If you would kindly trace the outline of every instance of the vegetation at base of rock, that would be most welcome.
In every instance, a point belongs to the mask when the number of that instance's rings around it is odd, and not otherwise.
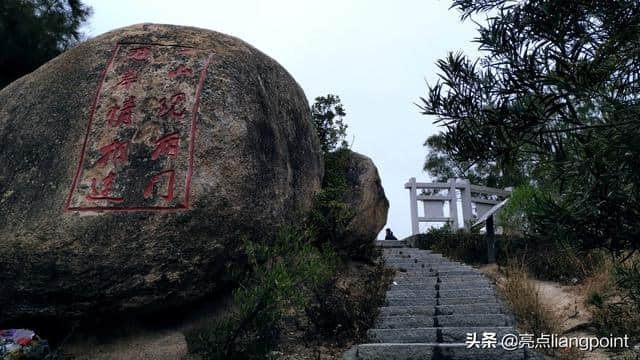
[[[289,228],[280,230],[272,243],[246,242],[244,246],[251,268],[251,272],[234,293],[234,308],[230,314],[212,324],[206,330],[197,330],[187,336],[190,351],[200,354],[203,359],[264,359],[273,348],[278,338],[280,322],[285,312],[290,308],[304,308],[313,296],[316,289],[325,284],[334,276],[338,260],[334,252],[328,247],[320,249],[315,246],[307,235],[297,230]]]
[[[83,35],[80,31],[80,27],[88,20],[92,12],[91,8],[83,4],[78,0],[3,0],[0,5],[0,89],[19,77],[32,71],[44,63],[71,47],[82,39]]]
[[[244,247],[251,268],[250,272],[234,292],[231,310],[229,314],[213,321],[204,327],[194,329],[186,334],[189,351],[206,360],[215,359],[266,359],[279,346],[285,320],[293,316],[303,323],[308,337],[319,336],[342,344],[363,338],[366,331],[373,323],[384,300],[384,295],[390,283],[391,275],[381,262],[370,271],[363,271],[364,275],[348,281],[342,276],[350,272],[349,267],[366,265],[353,263],[337,255],[330,245],[319,247],[311,232],[288,227],[280,231],[272,243],[266,244],[246,242]]]
[[[313,197],[313,206],[307,217],[304,231],[298,227],[283,228],[276,236],[274,241],[259,239],[245,243],[244,248],[250,269],[246,278],[239,281],[239,287],[234,291],[231,313],[201,329],[196,329],[187,335],[189,350],[205,359],[258,359],[269,358],[280,343],[282,330],[291,317],[306,323],[306,332],[335,340],[340,344],[362,338],[375,319],[390,281],[390,275],[382,263],[377,262],[382,252],[374,246],[375,234],[371,234],[371,239],[362,239],[355,245],[344,246],[344,237],[357,211],[347,198],[352,195],[354,183],[360,181],[352,170],[354,153],[345,147],[336,148],[336,134],[344,135],[345,125],[340,121],[332,135],[318,131],[325,151],[325,172],[321,190]],[[364,276],[357,277],[358,283],[345,283],[344,273],[349,273],[353,258],[375,265],[373,269],[364,271]],[[329,96],[327,102],[337,106],[340,98]],[[324,130],[336,124],[326,120],[320,123]],[[344,115],[341,103],[336,111]]]
[[[337,149],[347,147],[348,145],[345,139],[347,126],[343,120],[346,115],[346,111],[338,95],[328,94],[324,96],[315,97],[315,102],[311,107],[311,112],[313,120],[320,142],[322,151],[325,155]]]
[[[203,329],[197,329],[187,336],[190,351],[198,354],[204,359],[255,359],[268,358],[278,343],[285,318],[292,316],[305,319],[308,333],[314,332],[336,340],[340,343],[362,338],[377,316],[377,308],[382,305],[389,278],[383,264],[377,264],[373,271],[365,272],[366,276],[361,283],[345,285],[341,273],[347,272],[351,262],[350,257],[362,259],[374,264],[382,254],[374,245],[374,233],[370,241],[363,242],[356,248],[345,248],[340,242],[355,214],[355,209],[345,201],[345,197],[351,186],[347,178],[352,154],[348,149],[342,148],[325,154],[325,174],[320,192],[314,196],[313,207],[306,222],[306,230],[290,227],[280,231],[273,242],[262,243],[264,239],[245,243],[244,249],[249,260],[250,272],[246,279],[241,280],[238,288],[234,293],[232,313]]]
[[[348,149],[343,148],[329,153],[325,154],[325,172],[321,191],[315,195],[312,209],[309,218],[308,225],[315,232],[315,236],[319,243],[327,243],[338,245],[341,239],[340,237],[345,231],[350,221],[355,214],[355,210],[342,200],[349,188],[347,180],[345,176],[347,172],[349,164]]]
[[[310,320],[321,334],[345,341],[353,339],[360,341],[366,339],[366,331],[372,327],[379,313],[379,308],[384,306],[386,292],[393,275],[393,271],[385,267],[384,261],[380,261],[375,265],[375,269],[356,285],[360,289],[355,293],[337,283],[338,279],[334,278],[329,282],[314,290],[314,301],[306,308],[306,313]]]
[[[371,258],[376,256],[374,249],[374,240],[386,222],[389,204],[384,192],[376,166],[370,158],[352,151],[346,148],[341,148],[332,152],[325,154],[325,174],[322,185],[322,189],[314,198],[313,205],[307,226],[315,232],[315,236],[319,243],[329,243],[340,253],[353,259],[371,262]]]

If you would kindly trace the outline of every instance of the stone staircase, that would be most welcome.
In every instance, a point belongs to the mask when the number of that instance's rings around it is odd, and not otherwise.
[[[477,270],[467,265],[451,261],[439,254],[407,247],[403,241],[378,241],[378,245],[382,246],[387,266],[396,269],[394,281],[386,295],[386,306],[380,309],[380,315],[373,329],[368,330],[368,343],[356,345],[342,355],[344,360],[396,359],[400,360],[415,359],[538,359],[538,355],[527,349],[508,351],[501,347],[500,340],[506,334],[517,334],[513,317],[504,308],[491,281]],[[465,343],[468,333],[477,333],[477,341],[482,341],[483,332],[496,333],[495,347],[483,348],[468,348]]]

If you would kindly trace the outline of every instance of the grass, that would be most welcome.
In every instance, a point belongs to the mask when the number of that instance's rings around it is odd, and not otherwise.
[[[635,343],[640,342],[640,316],[638,305],[629,291],[619,286],[620,280],[616,275],[616,269],[626,266],[623,264],[616,263],[610,258],[603,263],[599,271],[595,272],[584,281],[585,293],[585,302],[589,307],[592,317],[592,324],[596,332],[600,336],[621,336],[628,335],[631,342]],[[637,258],[630,261],[638,261]]]
[[[499,285],[501,292],[517,319],[519,325],[523,331],[537,335],[543,333],[547,334],[558,333],[560,326],[558,319],[553,309],[542,301],[540,290],[534,282],[530,280],[528,273],[524,266],[511,264],[505,268],[505,278]]]

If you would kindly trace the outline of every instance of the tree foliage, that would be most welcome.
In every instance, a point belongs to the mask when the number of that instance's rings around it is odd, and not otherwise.
[[[550,196],[537,197],[531,220],[532,233],[542,239],[561,237],[586,248],[605,247],[615,251],[640,247],[640,116],[640,3],[634,0],[524,0],[454,0],[452,6],[461,12],[463,20],[479,14],[488,16],[485,24],[479,24],[477,41],[482,57],[473,61],[466,56],[452,53],[438,61],[441,79],[430,86],[421,106],[423,114],[437,116],[437,121],[444,129],[442,136],[443,151],[454,161],[461,164],[495,162],[508,183],[518,184],[517,178],[529,178],[532,184],[544,189]]]
[[[91,14],[91,8],[82,4],[80,0],[1,0],[0,5],[0,89],[14,80],[34,70],[41,65],[74,45],[82,39],[82,34],[79,29],[82,24],[86,22]]]
[[[503,187],[508,186],[503,183],[503,178],[499,169],[495,162],[483,161],[475,163],[468,161],[456,161],[447,153],[446,148],[445,140],[442,134],[431,135],[424,144],[428,151],[423,169],[437,181],[444,182],[451,178],[464,178],[469,179],[472,184],[493,187]]]
[[[321,145],[322,151],[326,154],[336,149],[340,146],[344,147],[348,146],[345,140],[347,125],[342,121],[346,114],[344,107],[338,95],[329,94],[315,98],[315,102],[311,108],[312,116]]]

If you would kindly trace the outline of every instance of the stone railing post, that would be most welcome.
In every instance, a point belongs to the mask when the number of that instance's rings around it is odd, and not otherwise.
[[[472,214],[472,200],[470,182],[468,179],[464,179],[458,184],[462,184],[465,188],[461,189],[462,207],[462,213],[463,217],[462,219],[464,227],[467,232],[470,232],[471,228]]]
[[[419,233],[418,209],[417,198],[417,191],[416,178],[412,177],[409,181],[408,186],[409,184],[410,198],[410,207],[411,217],[412,235],[415,235]]]
[[[496,251],[495,240],[495,236],[494,221],[493,214],[487,218],[486,223],[486,228],[487,250],[487,263],[490,264],[495,263]]]
[[[456,181],[455,177],[448,180],[449,184],[448,196],[449,198],[449,216],[452,222],[451,225],[453,231],[457,231],[459,226],[458,223],[457,202]]]

